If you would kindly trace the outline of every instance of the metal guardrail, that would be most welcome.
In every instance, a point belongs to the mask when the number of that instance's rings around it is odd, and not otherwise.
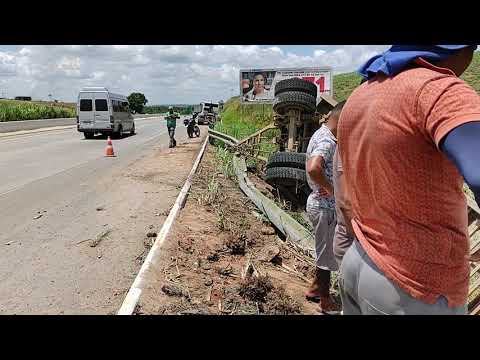
[[[242,140],[239,140],[233,137],[223,133],[210,129],[209,128],[209,133],[210,137],[219,140],[223,142],[227,145],[231,147],[241,147],[245,149],[250,149],[246,151],[253,157],[266,163],[268,159],[260,154],[269,153],[265,151],[262,151],[259,147],[261,140],[263,139],[262,134],[269,130],[276,129],[273,123],[262,129]]]
[[[227,145],[232,147],[238,145],[239,141],[233,137],[232,137],[228,135],[214,130],[209,128],[208,131],[209,136],[212,138],[219,140],[223,142]]]

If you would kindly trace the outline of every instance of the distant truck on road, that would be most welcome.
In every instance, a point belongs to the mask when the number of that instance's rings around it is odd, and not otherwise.
[[[95,134],[110,134],[116,137],[121,137],[123,133],[128,132],[133,135],[135,132],[135,124],[131,110],[130,111],[128,100],[126,96],[112,93],[105,87],[85,87],[79,91],[77,106],[77,130],[84,133],[85,138],[89,139],[93,138]]]
[[[197,105],[194,105],[193,116],[197,121],[198,125],[210,125],[215,123],[219,118],[218,112],[219,112],[219,103],[203,102]]]

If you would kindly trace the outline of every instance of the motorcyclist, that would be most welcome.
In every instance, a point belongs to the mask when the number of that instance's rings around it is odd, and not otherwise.
[[[200,133],[200,130],[198,126],[197,125],[196,116],[197,118],[198,113],[193,113],[191,118],[186,118],[184,121],[184,125],[187,126],[187,133],[190,138],[192,138],[194,134],[198,137]]]
[[[175,133],[176,125],[176,120],[181,117],[176,113],[174,111],[173,106],[169,106],[168,110],[168,114],[165,117],[167,121],[167,127],[170,139],[169,148],[176,147],[176,141],[174,137]]]

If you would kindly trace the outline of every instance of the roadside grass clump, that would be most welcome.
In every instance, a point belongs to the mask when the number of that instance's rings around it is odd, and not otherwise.
[[[63,105],[44,104],[10,100],[0,100],[0,122],[28,120],[59,118],[69,118],[77,116],[75,107]]]
[[[208,205],[212,206],[216,204],[220,201],[222,197],[222,193],[220,187],[216,174],[213,174],[208,177],[207,186],[206,190],[200,194],[198,198],[197,198],[199,205]]]
[[[232,178],[236,175],[235,174],[233,166],[233,154],[224,147],[219,145],[216,149],[215,155],[219,169],[219,170],[222,174],[228,178]]]

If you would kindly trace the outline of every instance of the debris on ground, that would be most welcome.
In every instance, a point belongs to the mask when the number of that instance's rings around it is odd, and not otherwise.
[[[171,296],[176,296],[180,297],[184,296],[184,294],[183,290],[179,287],[173,284],[164,284],[161,289],[166,295]]]
[[[299,304],[286,293],[285,288],[283,286],[272,289],[267,295],[264,307],[264,313],[272,315],[286,315],[301,314],[301,308]]]
[[[36,215],[33,219],[35,220],[40,218],[44,215],[40,214],[38,215]]]
[[[263,228],[262,226],[261,233],[264,235],[275,235],[275,233],[276,233],[274,228],[270,226],[264,226]]]
[[[90,245],[90,247],[94,247],[98,246],[101,241],[106,237],[109,235],[112,230],[110,229],[106,229],[98,234],[95,238]]]
[[[277,237],[275,228],[265,224],[265,218],[259,215],[254,204],[243,194],[236,183],[217,165],[214,148],[208,148],[194,178],[188,199],[165,242],[161,254],[153,260],[151,270],[145,276],[148,285],[142,292],[139,302],[142,314],[185,314],[260,315],[317,314],[317,305],[306,300],[304,294],[310,285],[315,266],[314,260],[290,243]]]
[[[96,208],[96,211],[103,211],[104,209],[104,207],[102,206],[100,206]]]
[[[233,236],[229,237],[225,243],[225,246],[229,249],[231,254],[234,255],[244,255],[245,253],[246,241],[246,236],[244,235],[240,235],[238,236]]]
[[[157,237],[157,233],[155,232],[149,232],[145,235],[150,238],[153,237]]]
[[[207,258],[208,261],[215,262],[219,260],[219,256],[217,252],[215,252],[213,253],[208,255]]]
[[[239,287],[239,295],[251,301],[258,302],[265,302],[266,298],[268,294],[274,287],[271,280],[269,276],[265,276],[253,277],[248,277],[244,280],[242,282]]]
[[[279,262],[280,248],[274,244],[270,245],[268,245],[263,248],[260,252],[258,256],[258,259],[263,262]]]

